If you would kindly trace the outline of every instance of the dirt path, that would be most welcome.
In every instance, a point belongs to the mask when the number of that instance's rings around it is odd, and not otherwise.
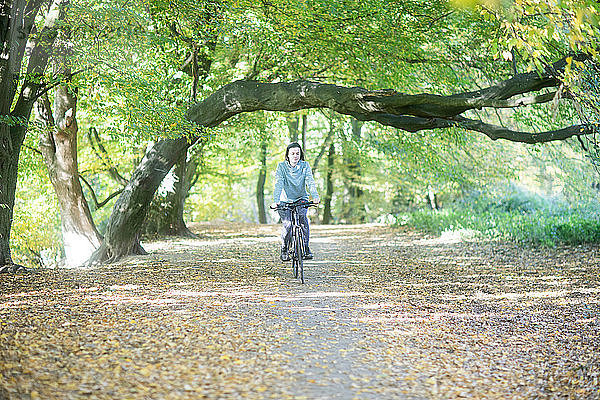
[[[306,265],[306,285],[300,284],[277,258],[277,226],[223,224],[195,226],[199,239],[147,243],[150,255],[127,260],[119,265],[87,270],[46,271],[32,275],[0,276],[0,398],[78,399],[82,398],[119,399],[271,398],[318,399],[578,398],[597,399],[600,388],[600,270],[600,250],[597,246],[536,250],[498,243],[464,243],[450,235],[439,239],[380,226],[313,226],[311,247],[317,257]]]

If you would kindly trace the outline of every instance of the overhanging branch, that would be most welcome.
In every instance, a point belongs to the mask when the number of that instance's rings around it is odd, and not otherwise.
[[[449,96],[426,94],[411,95],[391,90],[369,90],[359,87],[347,87],[304,80],[276,83],[267,83],[252,81],[236,81],[222,87],[203,101],[188,109],[187,118],[202,126],[213,127],[239,113],[261,110],[290,112],[311,108],[327,108],[339,113],[351,116],[362,121],[373,121],[407,131],[414,132],[426,129],[437,129],[455,126],[484,133],[494,140],[499,138],[526,143],[534,143],[565,139],[569,137],[591,133],[597,127],[590,125],[579,125],[538,134],[514,131],[465,118],[461,115],[464,111],[486,107],[499,108],[510,108],[545,103],[557,98],[557,92],[538,94],[533,93],[544,88],[560,85],[560,74],[567,64],[566,57],[551,65],[544,71],[519,74],[495,85],[473,92],[465,92]],[[572,59],[585,60],[589,56],[576,54]]]
[[[84,183],[89,190],[90,192],[96,209],[99,209],[105,206],[110,200],[119,195],[123,192],[124,189],[120,189],[108,196],[104,201],[100,202],[99,202],[94,190],[90,183],[81,175],[79,175],[80,180]]]
[[[456,120],[456,125],[463,128],[483,133],[492,140],[503,139],[515,142],[534,144],[560,140],[564,140],[571,137],[591,134],[600,128],[599,124],[585,124],[575,125],[556,130],[537,133],[533,133],[511,130],[497,125],[487,124],[477,120],[473,120],[461,117]]]

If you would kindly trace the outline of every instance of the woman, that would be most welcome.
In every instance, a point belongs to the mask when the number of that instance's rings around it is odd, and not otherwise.
[[[294,142],[287,146],[285,157],[285,161],[279,163],[276,170],[275,186],[274,191],[274,204],[277,205],[282,202],[294,202],[300,200],[308,200],[309,196],[306,190],[307,185],[311,196],[314,203],[319,203],[320,199],[315,183],[309,163],[304,160],[304,154],[301,147],[298,143]],[[282,232],[282,238],[281,257],[282,261],[289,261],[288,246],[291,234],[291,210],[278,210],[279,214],[283,223]],[[305,253],[303,258],[312,260],[313,256],[308,246],[309,238],[309,225],[307,217],[307,208],[302,207],[298,209],[300,223],[303,230],[305,241]]]

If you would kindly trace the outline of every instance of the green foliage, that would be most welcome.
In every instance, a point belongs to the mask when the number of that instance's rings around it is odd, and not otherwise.
[[[575,245],[600,242],[600,206],[596,200],[587,204],[573,203],[566,200],[553,200],[523,191],[515,191],[510,194],[494,197],[480,193],[475,193],[464,199],[441,211],[425,210],[416,211],[399,217],[401,224],[411,226],[438,234],[447,231],[457,231],[464,230],[475,231],[477,235],[485,237],[510,240],[522,243],[552,247],[560,244]]]
[[[591,1],[434,1],[340,0],[255,2],[247,0],[145,0],[137,3],[125,0],[72,0],[66,25],[71,32],[74,52],[74,85],[79,88],[78,121],[80,129],[79,158],[81,172],[101,200],[120,187],[105,174],[111,165],[127,178],[152,139],[199,133],[183,117],[193,100],[194,72],[189,60],[198,56],[196,99],[205,97],[224,84],[237,79],[279,80],[308,79],[375,88],[394,88],[400,92],[449,94],[488,86],[517,72],[538,69],[571,52],[587,51],[596,56],[598,34],[598,4]],[[500,181],[539,174],[560,182],[562,192],[576,193],[589,183],[590,170],[571,167],[582,160],[578,141],[559,146],[524,146],[492,142],[482,135],[454,129],[408,133],[370,123],[363,124],[361,139],[351,137],[348,117],[329,118],[314,110],[301,112],[309,115],[306,152],[311,163],[322,148],[333,123],[335,150],[333,214],[341,222],[355,206],[349,199],[348,181],[363,191],[364,212],[367,222],[387,213],[421,206],[430,187],[445,205],[477,189],[483,193],[472,201],[486,203],[475,211],[489,219],[475,217],[465,204],[449,212],[413,214],[411,218],[431,230],[470,226],[489,235],[529,241],[518,232],[534,232],[532,242],[548,243],[555,238],[577,237],[579,231],[592,238],[595,224],[565,208],[549,210],[539,198],[510,195],[496,202],[484,201],[486,190]],[[255,192],[260,144],[268,143],[266,199],[272,194],[272,174],[290,138],[283,115],[275,113],[255,113],[236,117],[210,131],[199,161],[200,180],[191,192],[186,211],[189,220],[200,221],[220,218],[255,221]],[[578,97],[580,113],[561,103],[494,112],[476,110],[466,116],[517,129],[539,131],[597,118],[598,83],[597,70],[570,59],[561,95]],[[28,246],[57,253],[58,218],[55,205],[43,213],[40,207],[54,202],[49,186],[30,177],[45,174],[32,153],[25,153],[14,236],[18,254],[26,254]],[[82,134],[92,127],[96,128],[111,157],[110,163],[101,161]],[[326,155],[314,173],[322,196],[325,188]],[[101,210],[92,210],[101,231],[111,211],[110,204]],[[538,229],[534,218],[544,219],[551,228]],[[360,172],[349,171],[348,164],[360,164]],[[35,139],[27,138],[29,147],[36,148]],[[54,82],[49,70],[47,82]]]
[[[56,266],[59,262],[61,256],[60,219],[59,209],[40,154],[27,148],[22,152],[19,162],[19,168],[11,235],[11,249],[13,260],[17,263],[33,266]],[[27,147],[33,140],[28,137]]]

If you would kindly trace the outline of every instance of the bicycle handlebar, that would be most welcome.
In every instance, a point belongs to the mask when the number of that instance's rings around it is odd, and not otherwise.
[[[317,203],[306,201],[297,201],[292,203],[288,203],[284,202],[280,203],[275,207],[270,206],[269,208],[273,210],[279,210],[290,209],[296,207],[302,207],[306,208],[313,207],[317,207],[319,203]]]

